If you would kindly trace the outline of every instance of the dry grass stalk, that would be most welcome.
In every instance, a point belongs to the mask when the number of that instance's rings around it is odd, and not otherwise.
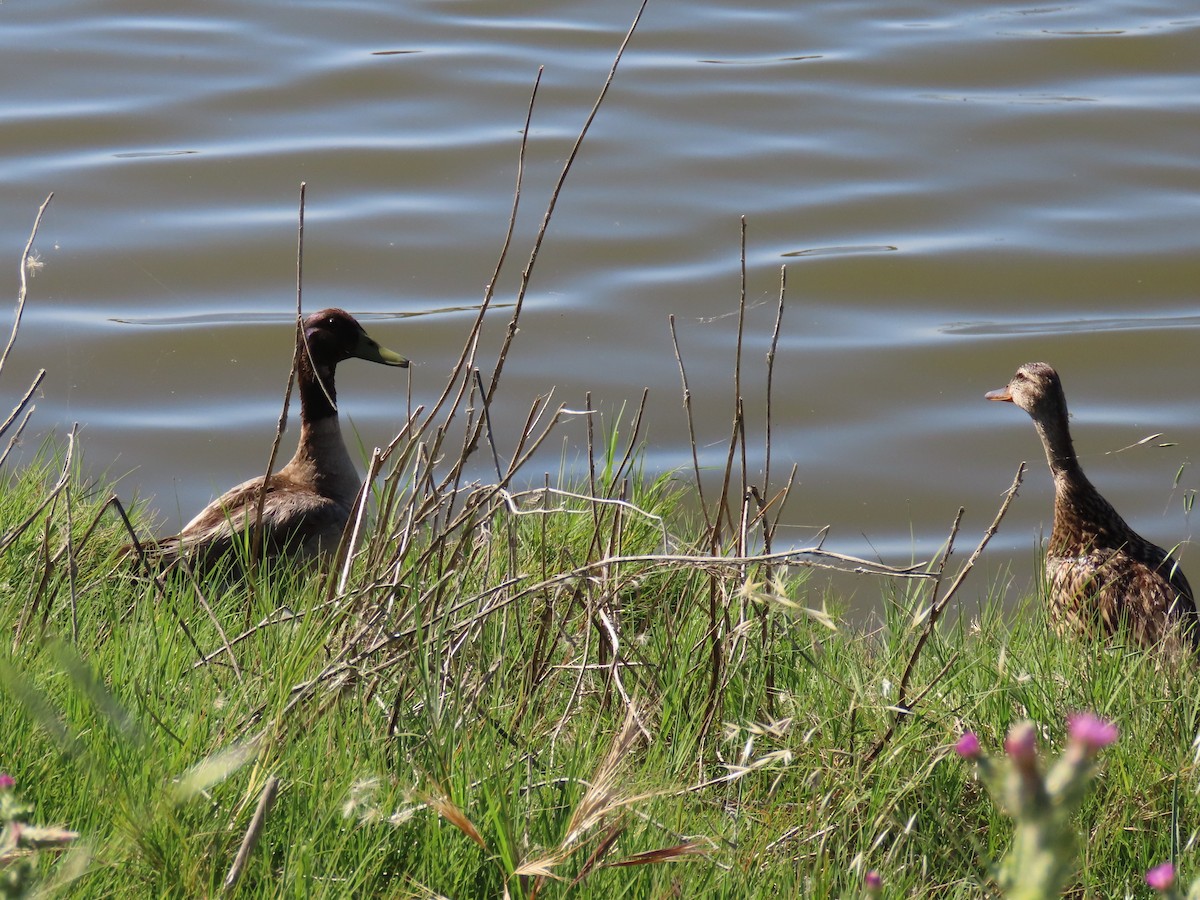
[[[695,841],[688,841],[674,846],[641,852],[619,860],[604,864],[605,867],[624,867],[672,862],[705,854],[713,849],[709,842]]]
[[[440,816],[460,831],[480,847],[487,849],[486,843],[474,825],[459,806],[455,804],[443,790],[437,787],[434,791],[421,793],[421,799]]]
[[[274,804],[277,794],[279,783],[278,778],[272,774],[267,780],[262,790],[256,808],[232,865],[223,883],[223,892],[226,896],[232,893],[240,879],[246,864],[257,843],[267,816]]]
[[[627,709],[624,723],[587,785],[587,789],[574,808],[561,841],[552,851],[523,862],[514,872],[514,876],[542,879],[560,877],[553,871],[577,853],[588,834],[612,814],[622,810],[630,800],[618,787],[618,777],[625,761],[641,734],[651,738],[638,721],[638,712],[631,704]],[[623,826],[617,822],[608,825],[571,886],[575,886],[590,872],[595,870],[605,854],[610,850],[623,830]],[[540,885],[535,884],[532,891],[535,895]]]

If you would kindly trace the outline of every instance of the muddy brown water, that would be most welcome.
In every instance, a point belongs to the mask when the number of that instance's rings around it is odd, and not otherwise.
[[[728,429],[739,282],[739,216],[747,219],[746,403],[761,434],[764,366],[782,265],[789,283],[775,377],[775,471],[800,466],[782,537],[800,544],[828,524],[830,548],[902,561],[931,555],[964,505],[963,555],[989,521],[1020,460],[1033,464],[1020,497],[985,559],[990,574],[1012,565],[1014,594],[1028,586],[1038,531],[1049,526],[1050,483],[1030,421],[1018,409],[982,401],[1023,361],[1044,358],[1062,371],[1086,471],[1136,527],[1166,546],[1190,540],[1196,475],[1200,254],[1200,17],[1185,4],[1103,2],[1077,5],[651,0],[555,210],[495,414],[503,424],[519,420],[539,393],[579,408],[587,391],[609,425],[649,387],[648,469],[687,467],[691,458],[667,316],[675,315],[691,379],[704,464],[718,465]],[[260,472],[268,452],[290,358],[298,187],[308,182],[304,294],[308,309],[337,304],[357,313],[379,341],[410,356],[413,400],[426,403],[439,392],[496,261],[513,197],[519,137],[536,71],[542,66],[512,260],[497,297],[509,302],[553,183],[637,8],[629,2],[216,3],[168,12],[142,1],[0,3],[0,249],[16,297],[16,264],[40,200],[56,192],[35,246],[41,262],[17,347],[0,383],[6,410],[39,366],[48,369],[34,421],[41,434],[79,422],[89,467],[121,476],[121,493],[147,497],[169,531],[224,488]],[[408,374],[350,361],[338,373],[346,424],[368,448],[389,438],[404,414]],[[530,475],[580,463],[582,427],[574,423]],[[1183,565],[1200,579],[1200,563],[1184,544]]]

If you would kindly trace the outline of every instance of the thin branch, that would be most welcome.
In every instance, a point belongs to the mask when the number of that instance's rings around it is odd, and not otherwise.
[[[244,870],[246,864],[257,843],[267,816],[274,804],[278,789],[279,779],[273,775],[267,778],[256,808],[233,863],[223,883],[223,890],[226,895],[230,894],[236,886]]]
[[[779,296],[776,317],[766,359],[765,412],[764,433],[765,437],[764,460],[763,493],[769,493],[771,484],[772,438],[772,406],[774,366],[783,318],[787,281],[787,265],[780,268]],[[770,542],[773,530],[768,528],[764,519],[765,550],[770,551]]]
[[[292,390],[297,377],[302,344],[307,351],[307,343],[304,334],[302,308],[303,248],[306,183],[301,181],[300,188],[298,214],[296,267],[296,341],[283,402],[267,466],[259,489],[254,518],[251,524],[251,542],[250,563],[252,572],[261,558],[264,527],[262,520],[270,478],[274,470],[283,434],[286,428]]]
[[[354,513],[339,543],[339,553],[335,555],[335,566],[344,551],[342,569],[337,586],[337,594],[343,594],[346,590],[357,548],[361,539],[366,518],[366,510],[372,482],[377,477],[383,461],[383,452],[377,446],[372,452],[366,475],[360,488],[353,508]]]
[[[54,195],[52,191],[39,208],[28,240],[20,259],[20,285],[15,315],[11,333],[6,346],[0,357],[0,373],[1,375],[10,352],[15,342],[26,302],[28,282],[28,266],[32,248],[43,215]]]
[[[743,214],[740,218],[740,277],[738,326],[736,344],[735,373],[735,387],[736,427],[740,435],[740,482],[743,517],[746,504],[746,493],[748,486],[748,468],[744,405],[744,398],[742,390],[742,359],[744,348],[744,341],[747,289],[747,259],[746,255],[747,225],[746,218]]]
[[[41,368],[35,376],[28,389],[3,423],[0,423],[0,435],[4,434],[28,403],[46,375],[46,370]],[[16,439],[15,434],[9,448]],[[24,428],[24,422],[18,432]],[[5,450],[6,457],[9,450]]]
[[[9,548],[41,514],[58,496],[66,487],[69,482],[69,477],[74,441],[70,439],[59,479],[39,505],[27,518],[0,537],[0,554]],[[77,425],[72,428],[71,436],[75,436]]]
[[[705,520],[706,528],[710,532],[713,528],[713,524],[704,495],[696,436],[691,392],[677,334],[675,317],[672,313],[668,318],[673,346],[682,384],[683,401],[688,427],[694,474],[696,482],[700,508]]]
[[[480,331],[487,312],[490,308],[494,297],[495,288],[510,249],[522,192],[526,155],[533,111],[544,67],[539,67],[529,100],[519,148],[515,188],[509,217],[499,256],[492,275],[485,288],[484,297],[460,357],[452,369],[447,384],[437,402],[429,409],[429,413],[418,432],[423,433],[425,429],[438,415],[460,377],[474,369]],[[457,409],[470,379],[465,379],[451,409]]]
[[[0,467],[2,467],[10,453],[19,442],[20,438],[36,407],[29,407],[25,412],[21,422],[9,440],[4,450],[0,455]],[[45,370],[42,370],[40,375],[44,375]]]
[[[491,420],[490,409],[490,403],[484,391],[482,380],[479,370],[475,369],[472,373],[476,381],[482,406],[482,420],[484,424],[487,440],[492,452],[492,456],[497,478],[502,479],[503,473]]]
[[[899,723],[944,675],[949,667],[948,663],[911,703],[906,699],[909,686],[922,650],[930,637],[941,615],[975,565],[979,557],[996,532],[1015,497],[1027,468],[1026,463],[1022,461],[996,515],[984,533],[976,548],[960,570],[954,581],[942,597],[934,600],[928,613],[921,633],[909,658],[899,683],[896,715],[885,733],[864,757],[864,762],[869,764],[876,758],[893,736]],[[955,527],[960,519],[956,518]],[[940,579],[940,573],[934,577]]]
[[[643,0],[615,56],[604,84],[569,153],[553,189],[545,212],[535,238],[528,262],[522,273],[513,314],[493,372],[486,396],[487,403],[493,399],[510,347],[517,332],[517,323],[522,311],[530,279],[555,208],[573,164],[614,79],[624,53],[637,27],[648,2]]]

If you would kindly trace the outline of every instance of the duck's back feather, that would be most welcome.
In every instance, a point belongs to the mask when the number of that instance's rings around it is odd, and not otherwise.
[[[1126,632],[1140,645],[1149,646],[1165,643],[1195,646],[1197,642],[1196,611],[1190,586],[1176,562],[1161,548],[1154,547],[1160,558],[1148,560],[1131,554],[1126,549],[1096,548],[1070,556],[1047,555],[1046,566],[1052,617],[1060,631],[1096,636]]]
[[[269,477],[263,502],[262,549],[265,558],[287,553],[303,559],[316,557],[329,552],[336,547],[350,514],[349,508],[339,501],[323,496],[288,478],[284,471]],[[259,477],[240,484],[210,504],[188,523],[178,535],[160,540],[145,549],[151,559],[167,564],[185,554],[198,569],[205,569],[227,555],[237,543],[246,540],[248,525],[255,520],[263,479]]]

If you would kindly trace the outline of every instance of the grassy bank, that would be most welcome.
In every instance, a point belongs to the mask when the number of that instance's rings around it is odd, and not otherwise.
[[[1200,812],[1194,740],[1200,687],[1194,667],[1163,665],[1152,653],[1053,637],[1037,597],[1008,613],[956,542],[982,550],[990,535],[951,535],[944,555],[912,570],[841,557],[820,546],[779,549],[775,531],[797,474],[772,469],[771,393],[787,273],[766,358],[761,427],[748,422],[744,399],[745,262],[737,323],[733,397],[704,397],[731,410],[728,436],[696,435],[685,357],[671,325],[692,449],[691,472],[678,478],[649,478],[637,468],[644,407],[607,428],[587,397],[568,408],[537,397],[523,422],[492,423],[491,408],[517,334],[528,281],[573,152],[555,185],[504,329],[484,328],[513,234],[505,235],[496,271],[440,394],[420,386],[429,406],[408,407],[393,440],[366,461],[368,491],[338,556],[320,573],[251,565],[249,577],[149,577],[119,547],[154,528],[136,513],[128,528],[105,485],[85,481],[72,442],[32,463],[0,465],[0,774],[0,817],[26,824],[0,837],[0,890],[14,878],[72,897],[582,897],[861,897],[867,870],[881,873],[883,897],[996,897],[989,873],[1009,844],[1013,826],[951,748],[965,730],[995,749],[1015,722],[1033,720],[1046,747],[1062,747],[1067,712],[1090,709],[1121,729],[1073,825],[1080,847],[1075,897],[1147,896],[1142,873],[1169,857],[1191,876]],[[827,589],[827,567],[863,580],[857,596],[878,596],[879,627],[849,628]],[[552,438],[583,460],[570,484],[530,471]],[[23,432],[39,373],[0,430],[9,445]],[[50,848],[26,856],[30,824],[63,826],[79,836],[41,832]],[[698,446],[726,448],[723,471],[701,473]]]
[[[682,486],[669,480],[646,481],[611,452],[593,480],[568,494],[545,489],[514,498],[481,484],[436,508],[380,495],[380,527],[369,532],[350,567],[329,578],[275,567],[241,582],[146,579],[116,554],[127,535],[103,488],[69,477],[50,505],[34,515],[59,478],[60,459],[8,473],[0,505],[0,617],[7,629],[0,661],[0,766],[37,810],[28,820],[64,825],[81,835],[70,850],[39,856],[43,884],[71,878],[69,896],[204,896],[220,893],[268,785],[275,791],[234,889],[239,896],[858,897],[867,868],[883,874],[884,896],[976,897],[989,895],[988,864],[1001,855],[1012,830],[949,747],[965,728],[996,748],[1013,721],[1032,718],[1051,747],[1061,745],[1068,710],[1095,709],[1122,729],[1079,819],[1079,896],[1145,895],[1142,872],[1176,852],[1187,875],[1200,813],[1193,747],[1200,682],[1189,667],[1160,668],[1144,653],[1053,638],[1036,603],[1006,617],[993,597],[979,611],[928,631],[919,613],[950,582],[876,577],[886,624],[867,634],[840,624],[834,600],[825,618],[822,574],[767,564],[725,564],[713,557],[708,525],[677,513]],[[910,665],[904,721],[893,706]]]

